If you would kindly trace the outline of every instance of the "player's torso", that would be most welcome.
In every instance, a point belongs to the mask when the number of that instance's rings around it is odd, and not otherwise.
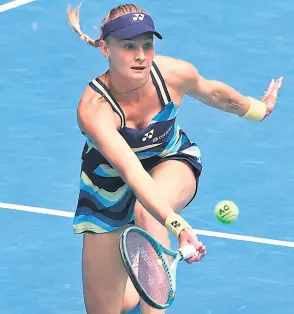
[[[180,135],[180,128],[176,125],[177,108],[172,101],[148,118],[148,120],[144,121],[144,127],[140,128],[133,128],[127,125],[119,130],[120,133],[138,157],[140,159],[149,158],[153,156],[157,156],[164,157],[177,141]]]
[[[141,93],[137,99],[134,96],[133,101],[129,101],[129,98],[122,95],[118,95],[112,94],[102,77],[95,78],[89,85],[93,90],[102,95],[112,108],[116,118],[118,130],[123,137],[136,154],[140,160],[155,157],[163,157],[175,149],[181,138],[181,131],[176,123],[176,119],[181,95],[173,90],[169,88],[155,63],[153,63],[150,73],[150,77],[148,83],[148,87],[145,91]],[[178,101],[178,105],[171,98],[171,93]],[[89,139],[87,143],[91,146]]]
[[[147,162],[147,159],[154,160],[154,158],[162,158],[175,150],[180,143],[182,132],[179,126],[177,125],[176,120],[178,109],[173,102],[169,102],[160,110],[150,117],[149,121],[143,121],[147,124],[142,128],[134,128],[126,125],[118,130],[119,132],[133,151],[142,162]],[[103,163],[108,164],[108,162],[97,149],[96,150],[90,140],[88,138],[82,159],[87,163],[88,159],[96,160],[95,164]]]

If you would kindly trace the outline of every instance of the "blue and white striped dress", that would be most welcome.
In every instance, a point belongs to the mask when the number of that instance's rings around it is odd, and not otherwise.
[[[90,139],[85,135],[87,140],[82,155],[82,160],[80,182],[80,190],[78,203],[73,223],[74,233],[81,233],[86,231],[98,233],[113,231],[133,221],[134,219],[134,206],[136,198],[133,192],[130,188],[122,179],[116,171],[104,157],[94,146]],[[123,112],[119,105],[106,86],[97,78],[88,84],[98,93],[104,96],[114,110],[121,117],[121,126],[119,131],[141,162],[144,168],[148,171],[163,161],[173,159],[186,161],[194,171],[197,181],[201,173],[202,169],[200,157],[201,155],[200,150],[196,144],[190,141],[186,135],[176,123],[176,117],[178,112],[178,108],[171,100],[163,78],[155,63],[153,63],[150,73],[163,109],[153,117],[145,129],[135,129],[126,127],[125,117]]]

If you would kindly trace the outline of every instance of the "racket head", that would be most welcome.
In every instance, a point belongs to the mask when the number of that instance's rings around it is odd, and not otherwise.
[[[152,236],[142,229],[135,227],[129,227],[121,233],[119,245],[122,259],[126,270],[134,286],[141,297],[148,305],[158,309],[163,309],[169,307],[173,302],[175,298],[175,279],[171,270],[170,265],[165,255],[165,252],[174,252],[170,250],[163,250],[161,245]],[[174,254],[169,254],[174,256],[178,254],[175,251]]]

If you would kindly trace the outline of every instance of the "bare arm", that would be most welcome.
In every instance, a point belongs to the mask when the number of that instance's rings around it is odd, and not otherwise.
[[[248,111],[250,106],[250,102],[248,98],[236,91],[235,89],[224,83],[216,80],[208,80],[201,76],[195,67],[191,63],[180,60],[177,60],[176,68],[177,66],[178,68],[177,72],[181,75],[179,75],[180,82],[179,80],[180,87],[183,93],[197,99],[206,104],[227,112],[233,113],[239,116],[244,116]]]
[[[261,100],[258,100],[251,97],[246,97],[228,85],[219,81],[206,79],[199,74],[197,70],[191,63],[181,60],[167,60],[171,58],[165,58],[173,67],[172,71],[174,75],[172,75],[175,84],[182,94],[186,94],[198,99],[204,103],[224,111],[229,112],[253,121],[261,121],[271,114],[276,104],[277,97],[283,81],[283,77],[281,77],[277,80],[272,79],[272,80]]]
[[[90,99],[82,99],[78,109],[78,120],[81,128],[91,139],[96,148],[100,151],[127,184],[131,187],[140,203],[145,207],[148,212],[164,225],[166,218],[174,212],[167,200],[161,194],[155,182],[149,174],[144,168],[135,154],[117,130],[118,126],[115,120],[115,116],[113,111],[105,100],[96,96]]]

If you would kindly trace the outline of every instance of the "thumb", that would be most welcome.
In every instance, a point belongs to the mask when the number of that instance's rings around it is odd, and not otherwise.
[[[178,241],[178,248],[180,248],[185,245],[189,244],[189,242],[188,242],[186,237],[182,235],[183,236],[179,236]]]
[[[190,244],[191,244],[191,240],[189,238],[189,234],[187,229],[186,229],[182,230],[182,231],[179,236],[178,241],[179,248],[185,245]]]

